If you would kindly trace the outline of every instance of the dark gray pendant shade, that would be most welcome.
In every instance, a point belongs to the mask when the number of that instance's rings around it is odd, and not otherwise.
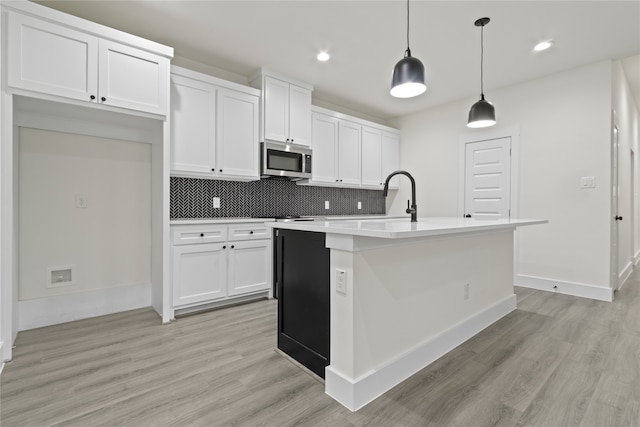
[[[407,0],[407,47],[404,58],[399,61],[395,66],[393,72],[390,94],[395,97],[402,98],[407,98],[414,97],[421,94],[426,91],[425,78],[425,70],[424,66],[420,60],[411,56],[411,52],[409,46],[409,0]]]
[[[420,60],[411,56],[411,52],[408,48],[405,53],[405,57],[396,64],[393,71],[392,82],[392,87],[390,92],[392,96],[402,98],[407,98],[419,95],[426,90],[425,79],[425,71],[424,66]]]
[[[468,122],[467,126],[471,128],[481,128],[491,126],[496,123],[495,116],[495,108],[490,102],[485,100],[483,93],[481,99],[472,106],[469,112]]]
[[[485,100],[483,89],[483,58],[484,54],[483,50],[483,34],[484,26],[490,22],[490,18],[485,17],[479,19],[474,22],[474,25],[481,27],[481,58],[480,69],[481,91],[480,100],[473,104],[469,112],[467,127],[472,128],[482,128],[491,126],[496,123],[495,116],[495,108],[490,102]]]

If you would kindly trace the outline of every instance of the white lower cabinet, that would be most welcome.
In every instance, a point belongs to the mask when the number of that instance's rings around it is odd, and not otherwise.
[[[227,290],[229,296],[239,295],[264,290],[269,288],[269,282],[268,278],[270,261],[271,240],[259,240],[255,241],[250,241],[232,242],[228,254],[228,286]]]
[[[271,262],[272,242],[270,234],[262,222],[224,225],[172,225],[173,246],[172,251],[172,281],[174,310],[215,302],[219,302],[270,290],[271,284]]]
[[[201,244],[173,247],[173,305],[177,306],[215,300],[226,296],[227,271],[226,267],[227,261],[227,252],[221,243],[215,244]]]

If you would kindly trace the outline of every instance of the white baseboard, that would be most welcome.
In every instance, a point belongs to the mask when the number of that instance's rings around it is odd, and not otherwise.
[[[632,260],[630,260],[627,264],[623,270],[619,275],[618,280],[618,289],[622,288],[626,281],[630,276],[633,271],[634,267]]]
[[[565,294],[603,301],[612,302],[614,293],[612,288],[562,281],[523,275],[516,275],[515,280],[515,285],[523,287]]]
[[[633,257],[633,261],[632,261],[634,266],[637,266],[640,261],[640,250],[636,252]]]
[[[143,284],[117,287],[78,293],[67,294],[43,298],[18,301],[18,308],[19,320],[18,327],[19,331],[109,314],[151,306],[151,284]]]
[[[516,309],[516,295],[511,295],[506,298],[443,332],[377,369],[373,370],[354,380],[349,379],[329,366],[325,369],[325,392],[344,406],[352,411],[356,411],[447,353],[509,313]]]

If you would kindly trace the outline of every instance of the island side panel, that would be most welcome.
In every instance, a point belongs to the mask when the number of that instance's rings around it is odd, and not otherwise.
[[[470,235],[463,235],[435,238],[400,246],[350,252],[336,249],[331,250],[331,362],[327,379],[327,392],[352,410],[356,410],[380,394],[403,380],[515,308],[515,297],[513,289],[513,232],[509,230]],[[336,292],[335,272],[337,268],[348,271],[347,295]],[[464,285],[469,282],[469,298],[465,299]],[[342,402],[340,395],[348,396],[350,401]],[[336,377],[343,386],[337,386]]]

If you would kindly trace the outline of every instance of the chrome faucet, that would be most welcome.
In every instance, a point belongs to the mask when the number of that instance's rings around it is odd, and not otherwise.
[[[389,182],[392,177],[396,175],[401,174],[406,176],[410,179],[411,183],[412,195],[411,205],[409,205],[409,201],[407,201],[407,206],[406,213],[411,214],[411,222],[417,222],[417,215],[416,194],[416,190],[415,181],[411,174],[406,171],[402,170],[398,170],[393,172],[387,177],[384,185],[383,194],[384,197],[387,197],[388,193]]]

